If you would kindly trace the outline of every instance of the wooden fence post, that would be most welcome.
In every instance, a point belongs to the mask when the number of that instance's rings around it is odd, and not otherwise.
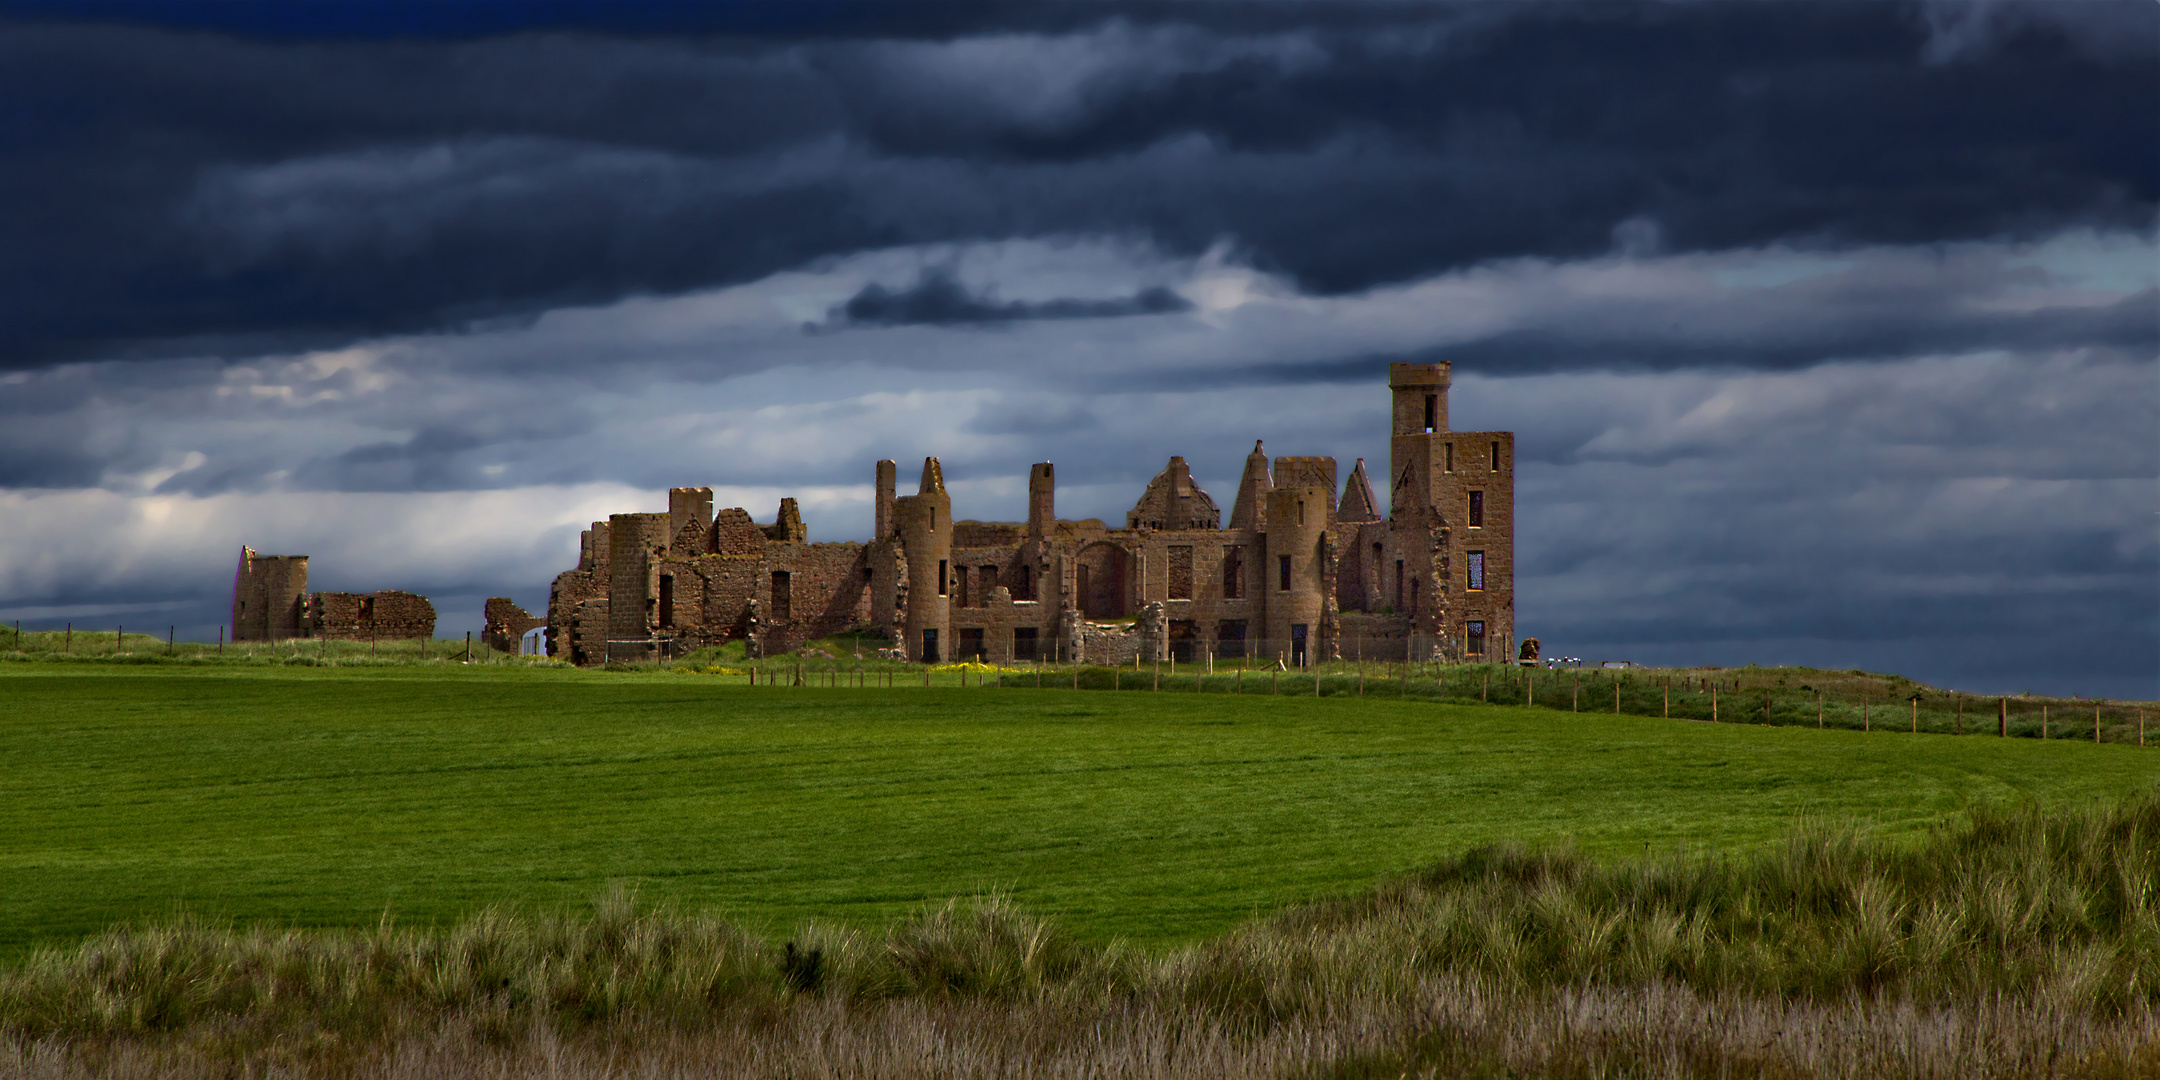
[[[1999,737],[2007,737],[2007,700],[2006,696],[1999,699],[1999,728],[1998,733]]]
[[[1822,691],[1818,690],[1818,730],[1824,728],[1824,696]]]
[[[471,655],[472,636],[470,631],[468,630],[465,636],[465,645],[464,662],[470,663]],[[327,644],[327,637],[325,640],[325,648]]]
[[[2101,724],[2100,703],[2096,701],[2094,707],[2094,742],[2097,744],[2101,742]]]
[[[168,642],[168,656],[172,655],[174,650],[174,642],[176,634],[176,627],[169,625]],[[2097,740],[2098,721],[2097,719],[2098,715],[2096,707],[2096,742]]]
[[[1718,692],[1718,687],[1714,686],[1711,691],[1712,719],[1714,723],[1719,721]],[[1616,712],[1618,711],[1617,706],[1617,692],[1616,695]]]

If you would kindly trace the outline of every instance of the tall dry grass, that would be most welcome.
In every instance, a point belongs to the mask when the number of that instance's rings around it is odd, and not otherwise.
[[[1985,810],[1903,847],[1846,828],[1804,827],[1778,849],[1743,858],[1683,857],[1604,863],[1565,853],[1481,849],[1355,898],[1299,906],[1207,942],[1159,954],[1082,942],[997,898],[948,902],[876,932],[813,923],[779,946],[715,917],[640,906],[619,890],[578,915],[484,912],[445,930],[384,925],[360,932],[233,928],[186,920],[116,930],[0,971],[0,1074],[31,1076],[1299,1076],[2160,1076],[2160,792],[2116,804],[2072,810]]]

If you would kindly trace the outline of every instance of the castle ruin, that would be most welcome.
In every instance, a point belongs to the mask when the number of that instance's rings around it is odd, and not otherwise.
[[[427,598],[393,589],[369,593],[307,592],[308,556],[262,555],[243,545],[236,575],[232,613],[233,641],[266,641],[306,638],[364,641],[433,637],[437,614]]]
[[[672,488],[666,513],[618,513],[582,533],[578,565],[555,579],[546,619],[547,652],[581,665],[656,659],[740,639],[759,653],[780,653],[849,630],[881,632],[909,660],[1074,661],[1094,663],[1249,656],[1296,666],[1352,655],[1382,659],[1506,659],[1513,646],[1513,438],[1510,432],[1455,432],[1447,427],[1449,364],[1393,364],[1388,511],[1383,514],[1361,458],[1340,487],[1333,457],[1267,457],[1259,442],[1248,456],[1226,525],[1217,504],[1174,456],[1118,527],[1055,516],[1053,464],[1032,466],[1025,522],[954,521],[939,461],[925,459],[915,495],[897,495],[897,464],[877,462],[874,537],[868,542],[810,543],[795,499],[783,499],[773,524],[759,524],[741,508],[713,510],[711,488]]]

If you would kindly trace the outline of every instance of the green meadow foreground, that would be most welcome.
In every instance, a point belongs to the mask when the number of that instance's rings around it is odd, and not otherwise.
[[[698,675],[495,667],[167,668],[20,663],[0,666],[0,850],[0,1076],[44,1077],[1318,1077],[2160,1077],[2160,752],[2128,745],[1727,724],[1409,700],[982,688],[758,689]]]
[[[582,904],[619,881],[646,897],[711,910],[780,932],[810,916],[872,925],[949,896],[997,890],[1093,939],[1189,941],[1290,901],[1337,894],[1488,842],[1563,843],[1604,855],[1760,846],[1804,817],[1857,818],[1906,832],[1975,801],[2078,801],[2130,793],[2160,776],[2160,752],[2118,744],[1826,731],[1389,700],[998,689],[787,689],[675,674],[502,668],[204,669],[11,663],[0,675],[0,955],[89,933],[116,920],[174,912],[319,925],[446,921],[489,903]]]

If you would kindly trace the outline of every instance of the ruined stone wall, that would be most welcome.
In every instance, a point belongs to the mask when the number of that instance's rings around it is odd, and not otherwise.
[[[489,647],[504,652],[519,652],[522,648],[524,635],[546,624],[546,620],[533,616],[508,597],[496,597],[486,600],[483,611],[484,617],[483,640]]]
[[[412,593],[392,590],[367,593],[321,592],[310,596],[307,611],[308,636],[337,640],[363,641],[433,638],[437,614],[427,598]]]
[[[1426,656],[1411,657],[1412,626],[1406,617],[1394,614],[1345,611],[1341,613],[1342,655],[1345,660],[1355,660],[1397,662],[1413,658],[1423,660]]]
[[[606,559],[610,544],[607,522],[595,522],[581,534],[579,562],[576,567],[557,576],[551,587],[547,613],[546,650],[548,655],[582,665],[601,662],[605,654],[605,629],[599,626],[590,637],[573,642],[580,605],[595,599],[605,601],[608,577]]]
[[[1143,636],[1135,625],[1082,622],[1078,624],[1080,660],[1084,663],[1099,665],[1131,665],[1140,652]]]
[[[871,582],[865,544],[850,542],[776,545],[765,556],[766,646],[773,651],[793,650],[808,640],[830,636],[847,630],[872,627]],[[775,573],[786,573],[790,595],[788,617],[782,620],[773,593],[776,584]]]

